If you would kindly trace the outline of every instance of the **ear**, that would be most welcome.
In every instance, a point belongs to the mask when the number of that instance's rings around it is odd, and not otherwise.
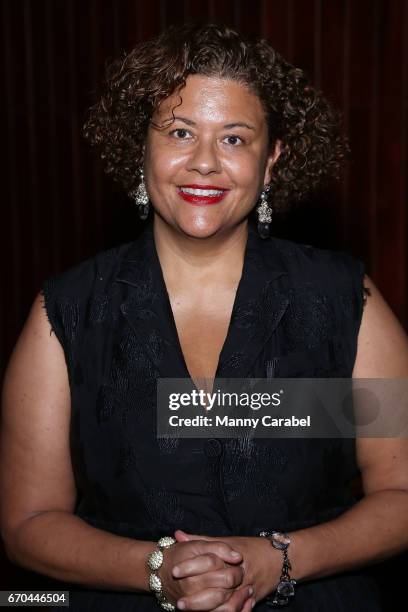
[[[266,185],[270,183],[272,174],[272,169],[274,165],[278,159],[281,153],[282,149],[282,144],[280,140],[277,140],[274,148],[267,158],[264,180],[264,184]]]

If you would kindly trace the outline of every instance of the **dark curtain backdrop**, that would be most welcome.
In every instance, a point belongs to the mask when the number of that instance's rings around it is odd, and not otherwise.
[[[288,60],[306,70],[311,79],[343,113],[345,127],[351,139],[352,157],[342,184],[317,195],[285,222],[276,222],[275,234],[318,246],[345,249],[364,260],[367,270],[405,327],[408,323],[407,232],[407,177],[408,3],[403,0],[150,0],[1,0],[1,106],[3,156],[1,191],[3,301],[0,322],[0,373],[4,367],[42,280],[107,247],[133,239],[141,227],[131,202],[104,176],[99,163],[80,135],[86,109],[94,101],[106,62],[171,24],[200,18],[228,23],[244,32],[266,36]],[[4,562],[5,575],[21,588],[21,574]]]

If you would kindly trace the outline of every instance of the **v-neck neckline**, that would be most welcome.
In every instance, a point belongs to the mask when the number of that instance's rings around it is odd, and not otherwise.
[[[150,224],[149,231],[151,235],[153,261],[156,273],[152,277],[157,280],[158,288],[163,296],[165,301],[165,306],[169,316],[170,324],[171,328],[170,332],[174,339],[175,345],[185,372],[185,377],[189,379],[196,389],[198,390],[195,380],[189,371],[181,343],[169,294],[158,254],[154,237],[153,224]],[[217,365],[215,372],[214,379],[207,377],[199,377],[205,380],[212,380],[212,385],[211,392],[213,391],[215,382],[219,376],[220,368],[225,350],[225,348],[228,344],[232,331],[232,325],[236,311],[243,283],[248,271],[248,256],[250,245],[252,241],[252,227],[248,222],[247,230],[247,234],[244,251],[243,263],[241,275],[237,285],[226,334],[222,347],[218,356]]]
[[[247,377],[257,357],[279,325],[290,302],[287,265],[274,239],[262,240],[257,233],[256,227],[249,220],[248,232],[241,277],[235,295],[226,337],[219,356],[214,380]],[[132,330],[139,344],[145,351],[160,376],[175,379],[179,378],[188,379],[194,384],[186,364],[155,244],[152,223],[148,223],[138,238],[129,245],[120,261],[115,279],[122,286],[120,310]]]

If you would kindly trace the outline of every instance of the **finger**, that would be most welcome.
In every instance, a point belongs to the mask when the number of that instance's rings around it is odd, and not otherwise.
[[[210,536],[205,535],[201,535],[188,533],[180,529],[176,529],[174,533],[175,538],[179,541],[186,541],[197,540],[197,539],[209,541],[218,539]]]
[[[176,542],[190,541],[190,536],[181,530],[179,529],[177,529],[174,533],[174,538],[178,541]]]
[[[172,568],[172,576],[175,578],[184,578],[205,573],[206,572],[222,569],[231,565],[233,568],[238,566],[233,564],[235,562],[230,557],[228,564],[227,564],[220,555],[209,550],[208,552],[180,561]],[[242,567],[241,563],[238,567]]]
[[[231,592],[224,589],[210,588],[195,593],[190,595],[184,596],[175,603],[178,609],[191,611],[198,610],[202,611],[213,610],[220,606],[229,599],[230,593]]]
[[[184,560],[177,563],[172,569],[172,576],[179,579],[202,574],[206,572],[222,569],[229,566],[216,554],[211,552],[207,552]]]
[[[248,599],[247,599],[242,609],[241,608],[241,612],[251,612],[253,607],[255,606],[256,601],[252,597]]]
[[[196,592],[208,588],[215,588],[234,589],[242,585],[244,575],[243,568],[239,567],[229,567],[219,570],[206,572],[201,575],[197,575],[187,578],[181,579],[184,581],[180,584],[180,588],[187,594]]]
[[[216,543],[221,543],[224,551],[231,551],[230,554],[236,559],[243,557],[239,551],[234,551],[230,545],[222,541],[222,539],[204,535],[193,534],[189,534],[181,529],[177,529],[174,533],[175,538],[179,541],[202,541]],[[222,553],[220,556],[225,557]]]
[[[207,610],[212,610],[223,603],[228,599],[228,593],[225,589],[209,588],[190,595],[184,596],[180,599],[177,600],[176,605],[178,609],[191,611],[196,610],[204,611]]]
[[[228,563],[241,563],[243,558],[241,553],[235,549],[234,549],[228,544],[220,540],[214,540],[210,542],[203,542],[205,549],[214,553],[218,555],[224,561]]]
[[[214,610],[234,612],[238,612],[243,606],[246,600],[250,595],[250,586],[247,586],[235,591],[230,591],[223,589],[212,588],[203,590],[192,595],[184,596],[177,601],[177,608],[184,610]]]
[[[224,612],[228,608],[228,612],[232,611],[237,612],[250,612],[252,609],[252,603],[253,599],[250,595],[251,591],[251,585],[247,585],[241,588],[234,591],[229,599],[223,604],[215,609],[214,612]]]
[[[241,562],[242,558],[241,552],[235,549],[229,544],[219,539],[214,539],[210,541],[201,541],[195,540],[194,542],[197,546],[200,551],[195,554],[201,554],[210,551],[216,554],[222,558],[225,562],[232,563]]]

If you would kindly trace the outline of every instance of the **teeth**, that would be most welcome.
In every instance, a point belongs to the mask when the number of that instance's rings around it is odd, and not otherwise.
[[[188,194],[202,196],[216,196],[220,195],[225,191],[223,190],[218,190],[202,189],[184,188],[180,188],[180,192],[181,191]]]

